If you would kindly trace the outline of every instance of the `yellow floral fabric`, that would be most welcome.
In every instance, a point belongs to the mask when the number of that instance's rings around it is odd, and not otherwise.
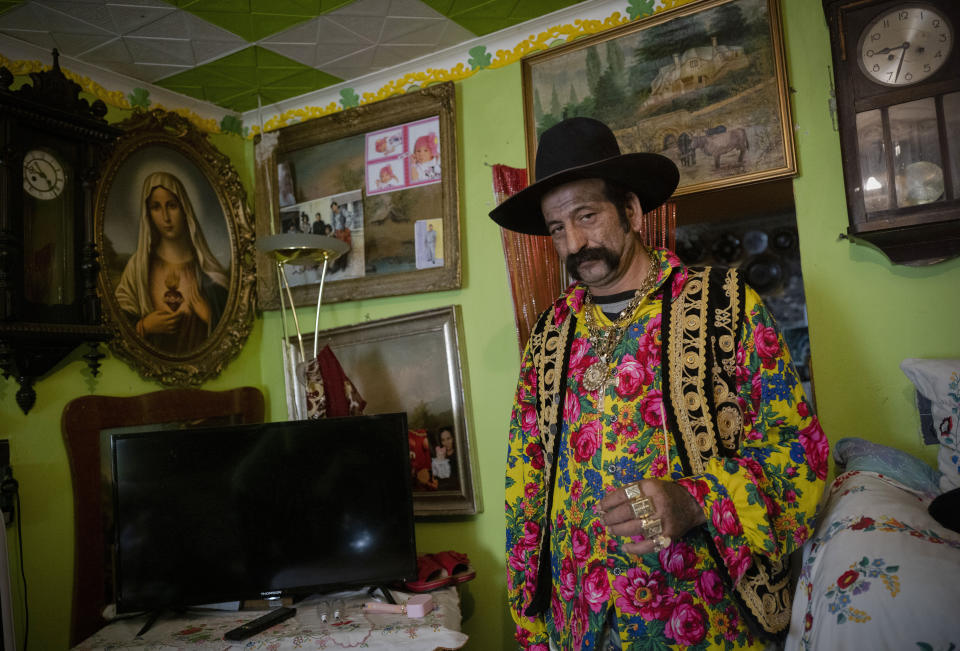
[[[545,512],[549,487],[544,482],[546,460],[537,425],[537,374],[529,345],[524,355],[509,430],[506,493],[508,599],[521,648],[548,651],[548,638],[559,649],[595,649],[607,615],[612,608],[623,649],[763,649],[763,643],[748,627],[731,587],[751,565],[753,554],[782,559],[809,538],[827,470],[828,444],[816,417],[812,413],[772,316],[752,288],[747,290],[736,367],[736,390],[745,425],[739,452],[732,457],[710,459],[701,475],[684,476],[674,432],[668,432],[662,398],[665,387],[661,364],[661,300],[666,290],[678,297],[688,272],[671,252],[657,250],[660,268],[656,289],[639,305],[634,321],[612,356],[613,381],[601,391],[589,392],[582,385],[584,370],[597,361],[583,321],[584,286],[573,284],[550,309],[556,324],[574,312],[576,325],[565,382],[564,410],[557,446],[557,474],[549,525]],[[608,533],[594,508],[607,491],[643,478],[671,480],[682,484],[703,507],[707,522],[659,552],[637,557],[620,550],[621,539]],[[550,562],[552,578],[550,606],[541,618],[523,614],[533,597],[539,562]],[[550,559],[539,559],[543,532],[550,536]]]

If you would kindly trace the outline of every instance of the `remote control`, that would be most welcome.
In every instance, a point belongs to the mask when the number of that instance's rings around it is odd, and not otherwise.
[[[224,640],[242,640],[265,630],[294,616],[297,612],[296,608],[288,607],[278,607],[270,612],[250,622],[244,624],[225,633]]]

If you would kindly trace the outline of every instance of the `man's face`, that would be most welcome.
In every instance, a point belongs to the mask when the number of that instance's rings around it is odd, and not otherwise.
[[[592,289],[602,289],[615,283],[625,271],[638,246],[637,241],[629,226],[626,215],[620,216],[614,204],[605,196],[603,180],[597,179],[586,179],[567,183],[548,192],[541,200],[541,207],[549,234],[558,253],[565,260],[569,274]]]

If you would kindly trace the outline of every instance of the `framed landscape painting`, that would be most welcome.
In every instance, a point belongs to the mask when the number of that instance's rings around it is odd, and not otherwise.
[[[527,149],[531,172],[540,133],[563,119],[578,116],[597,118],[612,128],[623,152],[655,152],[673,159],[681,172],[676,196],[795,175],[796,169],[778,0],[707,0],[692,3],[525,58],[522,63]]]

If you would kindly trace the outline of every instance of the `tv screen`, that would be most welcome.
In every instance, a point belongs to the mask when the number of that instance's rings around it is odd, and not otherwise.
[[[108,431],[113,526],[116,610],[124,613],[292,594],[306,594],[336,587],[374,585],[415,576],[416,559],[406,415],[398,414],[178,430]]]

